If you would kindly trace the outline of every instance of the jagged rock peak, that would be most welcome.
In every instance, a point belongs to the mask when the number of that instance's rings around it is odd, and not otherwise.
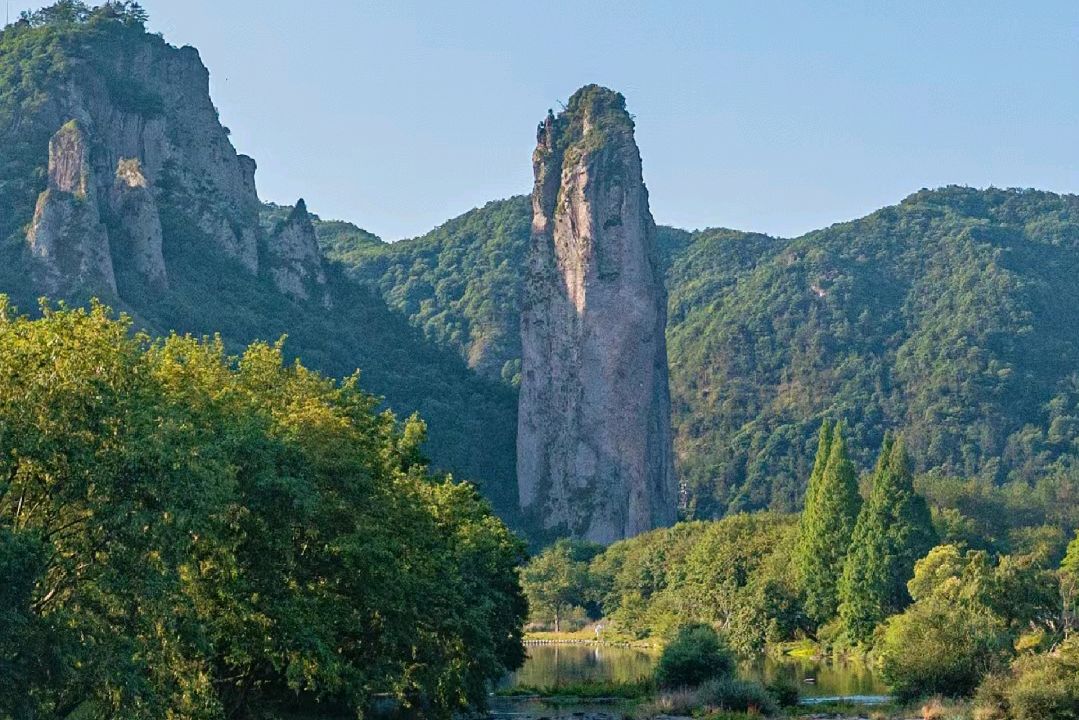
[[[66,123],[53,135],[49,145],[48,188],[62,192],[70,193],[79,198],[85,198],[91,190],[90,182],[89,149],[85,136],[76,120],[71,120]]]
[[[151,289],[160,290],[167,288],[168,282],[162,248],[163,240],[159,211],[148,181],[143,173],[141,164],[137,158],[123,158],[118,163],[110,195],[110,206],[115,222],[114,246],[131,264],[141,278]]]
[[[89,162],[89,143],[78,122],[72,120],[65,123],[53,136],[49,144],[48,185],[38,198],[27,239],[31,254],[37,260],[35,269],[40,286],[49,294],[70,294],[77,290],[95,294],[116,295],[116,284],[107,234],[101,220]]]
[[[173,218],[188,242],[203,242],[207,253],[232,258],[252,273],[258,272],[259,250],[258,200],[254,178],[256,166],[252,159],[237,153],[209,95],[209,73],[195,48],[171,46],[160,37],[132,27],[104,34],[74,24],[64,31],[78,36],[79,41],[59,44],[65,60],[61,77],[45,87],[33,113],[19,120],[23,126],[56,128],[74,117],[89,151],[80,177],[73,176],[70,168],[59,168],[56,175],[62,187],[94,186],[104,201],[113,189],[120,161],[137,160],[145,188],[151,193],[163,217]],[[13,138],[20,129],[0,123],[0,141]],[[165,227],[165,242],[169,241],[169,227]],[[61,156],[74,157],[73,153],[63,151]]]
[[[551,114],[540,124],[535,152],[532,238],[521,321],[522,365],[518,427],[518,476],[520,503],[525,514],[548,529],[606,543],[675,522],[678,500],[671,453],[667,359],[665,342],[666,296],[655,247],[655,232],[631,120],[621,94],[592,84],[576,92],[560,115]]]
[[[317,299],[326,308],[332,304],[326,284],[327,280],[317,240],[316,232],[304,200],[300,198],[287,218],[275,227],[269,239],[267,250],[270,275],[279,290],[297,300]]]

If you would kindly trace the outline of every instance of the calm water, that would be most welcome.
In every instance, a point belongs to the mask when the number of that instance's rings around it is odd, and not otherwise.
[[[561,645],[533,645],[528,647],[529,656],[523,667],[504,680],[503,687],[526,685],[538,687],[569,684],[577,681],[592,680],[630,681],[650,675],[658,655],[654,650],[600,645],[565,644]],[[790,658],[781,659],[763,658],[740,666],[739,676],[766,682],[782,677],[797,684],[803,697],[868,696],[887,694],[887,688],[865,665],[824,663]]]

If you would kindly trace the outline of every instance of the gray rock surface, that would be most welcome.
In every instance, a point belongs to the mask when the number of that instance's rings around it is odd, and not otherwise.
[[[157,205],[137,159],[121,159],[118,165],[110,197],[111,210],[115,219],[114,244],[117,248],[117,253],[123,253],[151,289],[160,290],[168,287],[167,273],[162,252],[162,230]]]
[[[37,259],[36,267],[39,285],[49,294],[69,292],[76,288],[108,296],[117,293],[108,238],[99,213],[96,193],[89,166],[89,146],[79,124],[73,121],[60,128],[49,142],[48,187],[39,196],[27,238],[31,254]]]
[[[324,307],[330,307],[331,299],[326,286],[326,277],[314,227],[304,201],[300,199],[286,220],[278,224],[268,239],[267,250],[267,262],[270,274],[279,290],[297,300],[317,299]]]
[[[113,263],[116,252],[135,253],[125,258],[154,289],[168,283],[162,246],[161,218],[166,205],[181,226],[198,230],[210,250],[232,258],[253,274],[259,272],[259,204],[254,181],[255,161],[235,151],[209,95],[209,74],[194,47],[175,48],[152,34],[137,40],[116,44],[111,53],[95,55],[93,62],[74,61],[65,80],[45,100],[35,121],[79,131],[80,154],[65,146],[50,156],[50,186],[41,197],[28,240],[32,254],[45,261],[46,271],[42,289],[50,293],[63,292],[63,287],[87,288],[85,277],[96,274],[116,294]],[[75,276],[75,266],[55,254],[71,248],[59,241],[69,227],[89,234],[76,245],[84,251]],[[105,217],[115,231],[110,238],[101,221]],[[82,206],[68,202],[71,196],[85,201]],[[109,239],[113,247],[113,259],[108,258]],[[70,186],[78,191],[57,189]]]
[[[676,521],[677,493],[671,450],[667,357],[665,341],[666,295],[655,247],[655,229],[630,116],[620,93],[590,85],[575,93],[565,111],[542,122],[533,159],[535,176],[532,239],[522,313],[522,380],[520,388],[517,465],[521,510],[545,528],[605,544]]]

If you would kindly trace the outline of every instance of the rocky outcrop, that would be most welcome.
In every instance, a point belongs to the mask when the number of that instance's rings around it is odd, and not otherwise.
[[[163,249],[169,242],[199,244],[199,251],[233,259],[253,275],[259,271],[259,202],[255,187],[255,161],[236,152],[209,96],[209,74],[193,47],[174,48],[155,35],[126,32],[107,47],[86,46],[86,54],[70,57],[64,79],[50,90],[33,118],[33,123],[65,129],[57,133],[50,151],[50,183],[39,202],[28,238],[31,253],[42,261],[44,279],[37,285],[48,294],[68,294],[69,289],[99,293],[104,286],[115,294],[120,267],[134,270],[134,278],[153,290],[163,290],[169,284]],[[162,224],[167,212],[178,232],[170,236]],[[78,130],[78,147],[71,146],[71,127]]]
[[[267,242],[267,264],[274,283],[281,292],[301,301],[315,299],[325,307],[330,307],[331,301],[326,284],[326,276],[323,266],[315,230],[304,200],[300,198],[287,218],[274,228]]]
[[[605,544],[676,521],[677,494],[671,452],[666,342],[666,295],[655,247],[655,232],[631,120],[621,94],[592,85],[575,93],[565,111],[542,122],[533,159],[535,177],[532,237],[522,314],[522,379],[520,388],[517,466],[521,509],[544,527]]]
[[[114,218],[114,244],[118,254],[122,253],[138,274],[152,290],[165,290],[168,285],[167,273],[162,252],[162,231],[159,214],[155,199],[137,159],[121,159],[118,164],[110,197],[111,210]]]
[[[108,238],[100,217],[96,192],[89,165],[89,146],[78,122],[72,121],[65,124],[53,137],[49,144],[48,187],[39,197],[28,233],[28,242],[31,253],[36,259],[35,269],[40,287],[49,294],[71,294],[77,291],[115,296],[116,286]]]
[[[101,188],[110,188],[120,160],[137,159],[148,186],[160,203],[168,203],[190,224],[199,228],[215,247],[254,273],[258,268],[258,200],[254,181],[255,161],[236,152],[212,102],[209,91],[209,74],[194,47],[176,48],[149,34],[116,47],[109,54],[97,53],[92,71],[76,71],[62,94],[56,98],[57,110],[63,120],[73,116],[84,125],[95,147],[94,173]]]

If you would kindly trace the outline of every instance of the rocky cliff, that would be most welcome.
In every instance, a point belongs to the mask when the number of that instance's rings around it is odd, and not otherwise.
[[[108,240],[99,212],[97,194],[89,164],[89,147],[78,123],[71,121],[58,130],[49,143],[48,162],[48,186],[39,196],[28,232],[28,242],[31,253],[37,261],[35,268],[39,286],[49,294],[65,294],[77,288],[110,295],[116,293],[116,284]]]
[[[285,220],[277,224],[268,238],[267,251],[269,272],[277,288],[282,292],[298,300],[316,299],[325,307],[329,307],[331,303],[316,232],[304,200],[300,199]]]
[[[56,34],[55,52],[64,59],[38,68],[44,77],[34,97],[27,94],[7,128],[0,126],[0,140],[9,142],[20,160],[45,157],[35,138],[43,128],[55,134],[49,146],[48,184],[38,199],[27,241],[36,259],[39,291],[64,295],[69,288],[115,296],[121,268],[133,270],[132,281],[158,292],[168,285],[168,243],[197,244],[200,250],[233,260],[252,275],[260,271],[258,209],[253,160],[236,152],[209,96],[209,74],[193,47],[175,48],[154,35],[116,21],[102,21]],[[168,212],[175,226],[185,228],[182,239],[162,232],[162,216]],[[28,41],[52,29],[13,29]],[[13,211],[19,213],[20,198],[13,198]]]
[[[676,521],[677,491],[672,464],[666,343],[666,295],[655,246],[655,232],[631,120],[622,95],[594,85],[578,90],[558,118],[550,114],[540,126],[533,160],[535,176],[532,235],[521,321],[522,353],[517,464],[521,509],[551,531],[564,531],[595,542],[607,543]]]

